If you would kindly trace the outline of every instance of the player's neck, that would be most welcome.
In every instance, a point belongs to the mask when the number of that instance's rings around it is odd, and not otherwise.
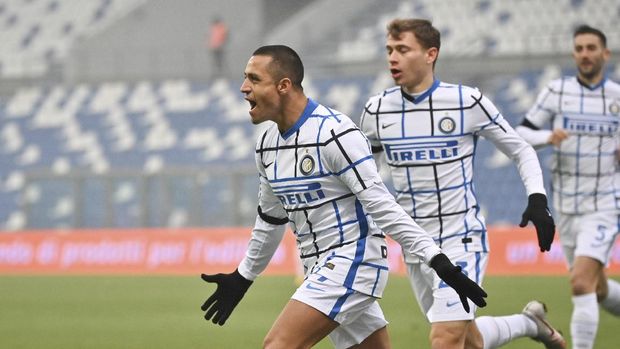
[[[308,98],[302,93],[289,97],[285,103],[283,103],[281,117],[279,122],[277,122],[278,128],[280,133],[284,133],[288,130],[295,125],[303,113],[306,106],[308,102]]]
[[[411,95],[415,95],[420,94],[429,89],[433,85],[434,79],[434,75],[432,74],[428,74],[421,81],[405,86],[404,84],[402,87],[405,92]]]
[[[604,74],[601,72],[590,78],[588,78],[582,75],[583,74],[578,74],[578,78],[582,84],[584,84],[590,86],[595,86],[599,84],[604,78]]]

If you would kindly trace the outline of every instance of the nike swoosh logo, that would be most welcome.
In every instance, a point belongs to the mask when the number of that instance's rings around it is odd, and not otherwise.
[[[448,307],[448,308],[458,304],[462,302],[459,301],[453,302],[447,301],[446,303],[446,307]]]
[[[307,289],[319,291],[324,292],[324,290],[313,286],[312,285],[311,283],[307,283],[306,287]]]
[[[384,124],[386,123],[382,124],[382,129],[388,128],[389,127],[395,124],[396,124],[396,122],[392,122],[394,123]]]
[[[271,162],[267,164],[263,163],[264,168],[266,169],[274,163],[274,161]]]

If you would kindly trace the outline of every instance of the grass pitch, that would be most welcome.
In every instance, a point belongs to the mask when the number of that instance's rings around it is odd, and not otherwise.
[[[295,288],[292,277],[262,277],[257,280],[224,327],[205,322],[199,306],[215,288],[203,282],[198,275],[194,277],[121,276],[0,276],[0,348],[63,348],[97,349],[127,348],[259,348],[266,333]],[[484,288],[489,292],[488,307],[479,311],[478,315],[504,315],[518,312],[531,298],[546,301],[550,311],[549,318],[553,324],[568,334],[571,308],[567,277],[487,277]],[[415,301],[407,279],[392,275],[381,304],[390,323],[388,327],[394,348],[428,348],[428,326]],[[620,340],[620,320],[601,310],[600,325],[596,344],[597,348],[614,348]],[[543,348],[528,338],[518,340],[504,347],[510,349]],[[323,340],[316,348],[333,348],[328,340]]]

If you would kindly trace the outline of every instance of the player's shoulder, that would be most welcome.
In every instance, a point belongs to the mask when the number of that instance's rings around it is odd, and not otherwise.
[[[483,96],[482,92],[476,87],[460,84],[444,82],[442,80],[433,94],[433,98],[438,101],[452,102],[461,104],[465,106],[477,103]]]
[[[609,92],[613,92],[616,93],[616,97],[618,97],[620,94],[620,83],[609,78],[607,78],[605,82],[605,87]]]
[[[271,144],[276,142],[279,135],[279,130],[276,123],[271,121],[265,121],[265,123],[269,123],[265,126],[263,126],[263,130],[257,133],[258,135],[255,148],[258,150],[267,147]]]
[[[387,104],[394,103],[401,101],[402,97],[401,88],[398,86],[393,86],[373,95],[369,97],[365,105],[366,111],[371,113],[377,109],[381,105]]]
[[[351,128],[358,128],[349,116],[331,107],[319,103],[316,108],[312,113],[313,117],[308,121],[310,122],[308,126],[314,128],[318,134],[318,138],[323,141],[331,137],[332,131],[338,133]]]
[[[480,90],[476,87],[462,84],[452,83],[441,81],[437,88],[436,93],[451,95],[473,95],[471,94],[477,95],[481,94]]]
[[[580,84],[575,76],[566,75],[550,80],[546,85],[546,90],[555,93],[559,93],[568,88],[578,88]]]

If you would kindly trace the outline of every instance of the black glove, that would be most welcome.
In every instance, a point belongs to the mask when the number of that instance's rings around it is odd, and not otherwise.
[[[469,313],[470,309],[467,298],[471,299],[477,306],[482,307],[486,306],[486,302],[484,298],[487,297],[487,293],[477,284],[461,272],[461,267],[453,265],[449,259],[445,254],[440,253],[431,260],[430,265],[441,279],[458,293],[465,311]]]
[[[224,325],[229,316],[237,305],[241,300],[253,281],[245,279],[236,269],[233,273],[227,274],[218,273],[220,274],[211,275],[201,274],[201,277],[204,281],[217,284],[217,288],[213,294],[208,298],[201,308],[205,313],[205,319],[209,320],[213,317],[212,322],[215,324]]]
[[[522,219],[519,225],[521,227],[525,227],[531,219],[535,227],[538,239],[538,242],[541,252],[549,251],[554,238],[555,230],[555,224],[547,205],[547,199],[545,195],[540,193],[535,193],[528,196],[528,205],[523,214]]]

